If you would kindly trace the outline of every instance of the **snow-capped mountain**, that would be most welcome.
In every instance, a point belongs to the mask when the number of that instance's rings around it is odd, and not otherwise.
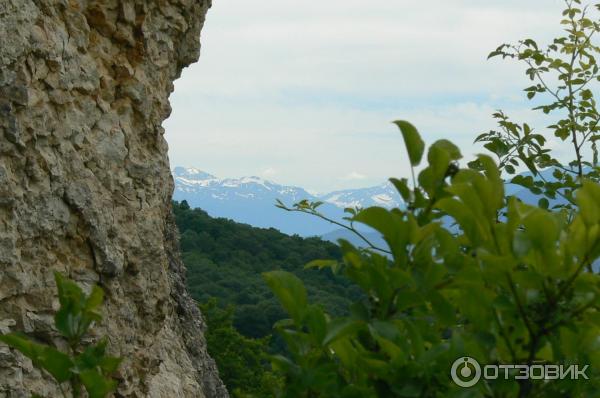
[[[344,216],[343,209],[347,207],[366,207],[376,205],[390,208],[402,204],[401,198],[389,182],[376,187],[338,191],[318,196],[312,195],[302,188],[282,185],[254,176],[235,179],[231,178],[221,179],[195,168],[176,167],[173,171],[175,183],[174,200],[186,200],[191,207],[200,207],[214,217],[224,217],[259,227],[272,227],[289,234],[298,234],[304,236],[322,235],[338,229],[332,224],[308,215],[286,212],[273,206],[278,199],[290,206],[303,199],[314,201],[318,200],[326,202],[318,209],[329,217],[340,220]]]
[[[194,168],[190,168],[176,167],[173,171],[175,183],[175,191],[177,194],[198,196],[202,198],[229,201],[241,198],[246,199],[263,200],[283,198],[296,201],[313,196],[301,188],[281,185],[268,181],[256,176],[244,177],[237,179],[230,178],[224,179],[220,179],[212,175]]]
[[[391,183],[387,182],[378,186],[366,188],[345,190],[336,191],[323,195],[319,195],[319,199],[326,202],[342,208],[354,208],[358,207],[363,208],[374,206],[378,206],[387,208],[400,207],[403,203],[398,193]]]

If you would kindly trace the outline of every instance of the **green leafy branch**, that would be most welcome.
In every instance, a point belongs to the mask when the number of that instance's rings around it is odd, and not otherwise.
[[[103,398],[117,389],[117,381],[110,376],[117,370],[121,362],[121,358],[110,356],[106,354],[108,339],[104,338],[94,345],[84,346],[82,340],[93,324],[102,320],[99,310],[103,302],[104,294],[101,288],[95,285],[87,296],[77,284],[56,272],[55,277],[60,303],[60,308],[54,318],[56,328],[68,343],[69,351],[64,352],[47,345],[36,343],[27,336],[20,333],[11,333],[0,336],[0,341],[17,350],[30,359],[34,365],[52,376],[58,385],[63,397],[67,397],[67,390],[73,398],[83,397],[83,387],[89,398]],[[69,385],[70,389],[65,389],[65,385]]]
[[[344,220],[348,221],[350,224],[345,224],[336,220],[326,216],[316,209],[324,203],[320,201],[313,202],[306,200],[302,200],[299,202],[294,204],[290,207],[286,206],[281,200],[277,199],[275,206],[285,211],[302,213],[310,215],[331,223],[351,232],[357,236],[366,243],[369,248],[384,253],[391,254],[391,251],[380,247],[374,244],[358,230],[354,227],[354,221],[352,217],[344,217]],[[356,215],[359,209],[347,208],[343,210],[352,216]]]
[[[479,135],[475,141],[484,143],[485,147],[498,156],[501,168],[509,174],[515,174],[515,167],[524,164],[536,179],[535,183],[515,177],[513,182],[522,185],[536,195],[543,195],[549,199],[555,199],[556,194],[567,202],[556,206],[573,209],[575,204],[573,192],[580,187],[584,177],[599,179],[597,142],[600,138],[600,118],[592,84],[600,81],[600,70],[595,57],[600,51],[600,47],[593,42],[593,38],[600,30],[600,22],[590,16],[592,12],[589,6],[581,7],[581,0],[566,0],[562,23],[566,34],[553,40],[551,44],[542,49],[533,39],[521,40],[517,45],[503,44],[490,54],[489,58],[500,56],[518,60],[527,64],[526,75],[535,83],[524,90],[529,100],[540,97],[551,99],[533,108],[547,114],[556,113],[560,115],[559,120],[547,127],[561,141],[570,140],[573,158],[564,163],[551,156],[551,149],[543,147],[547,141],[543,134],[533,134],[526,123],[522,128],[509,120],[501,111],[494,115],[501,129]],[[549,181],[540,171],[549,168],[553,171],[554,181]],[[591,153],[591,161],[586,160],[586,152]],[[600,11],[600,3],[594,8]]]

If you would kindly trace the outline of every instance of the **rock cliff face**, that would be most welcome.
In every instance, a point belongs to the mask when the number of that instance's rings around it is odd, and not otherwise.
[[[0,0],[0,222],[0,332],[22,331],[40,341],[61,344],[51,320],[58,306],[52,271],[59,270],[86,288],[97,282],[107,292],[103,323],[94,329],[96,334],[110,336],[111,353],[126,358],[119,372],[120,386],[116,397],[227,397],[212,360],[208,355],[202,333],[204,326],[199,313],[185,291],[183,268],[177,252],[177,233],[170,216],[170,199],[173,187],[161,122],[170,114],[168,97],[182,68],[198,59],[200,31],[211,0]],[[54,384],[24,357],[4,346],[0,347],[0,397],[26,397],[32,392],[50,397],[59,396]]]

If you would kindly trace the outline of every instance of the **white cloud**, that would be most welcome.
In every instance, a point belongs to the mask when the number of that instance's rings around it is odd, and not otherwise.
[[[343,179],[346,180],[363,180],[367,178],[366,176],[362,174],[355,171],[352,171],[352,172],[346,175]]]
[[[278,173],[278,171],[276,169],[272,168],[266,168],[268,169],[264,169],[261,173],[261,177],[262,176],[265,178],[270,178],[277,175]]]
[[[486,60],[487,54],[499,44],[525,37],[548,39],[559,31],[561,0],[433,0],[425,2],[406,0],[331,0],[316,2],[293,0],[218,0],[210,11],[202,35],[202,54],[200,62],[185,70],[172,97],[173,114],[165,123],[172,164],[195,165],[221,176],[270,175],[278,182],[312,187],[323,191],[357,184],[357,179],[343,179],[354,169],[365,176],[360,185],[377,184],[391,176],[409,176],[409,170],[401,139],[390,121],[401,118],[411,120],[420,130],[428,142],[443,137],[457,142],[466,155],[481,150],[471,145],[475,135],[495,126],[490,114],[500,107],[519,120],[532,121],[532,125],[545,126],[543,117],[526,110],[531,105],[523,100],[521,89],[528,84],[521,66],[510,61]]]

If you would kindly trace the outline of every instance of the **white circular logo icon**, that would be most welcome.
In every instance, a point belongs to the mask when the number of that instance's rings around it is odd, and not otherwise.
[[[453,381],[459,386],[465,388],[474,386],[481,378],[481,368],[478,362],[474,359],[470,357],[461,357],[456,360],[453,364],[451,370],[451,376]]]

